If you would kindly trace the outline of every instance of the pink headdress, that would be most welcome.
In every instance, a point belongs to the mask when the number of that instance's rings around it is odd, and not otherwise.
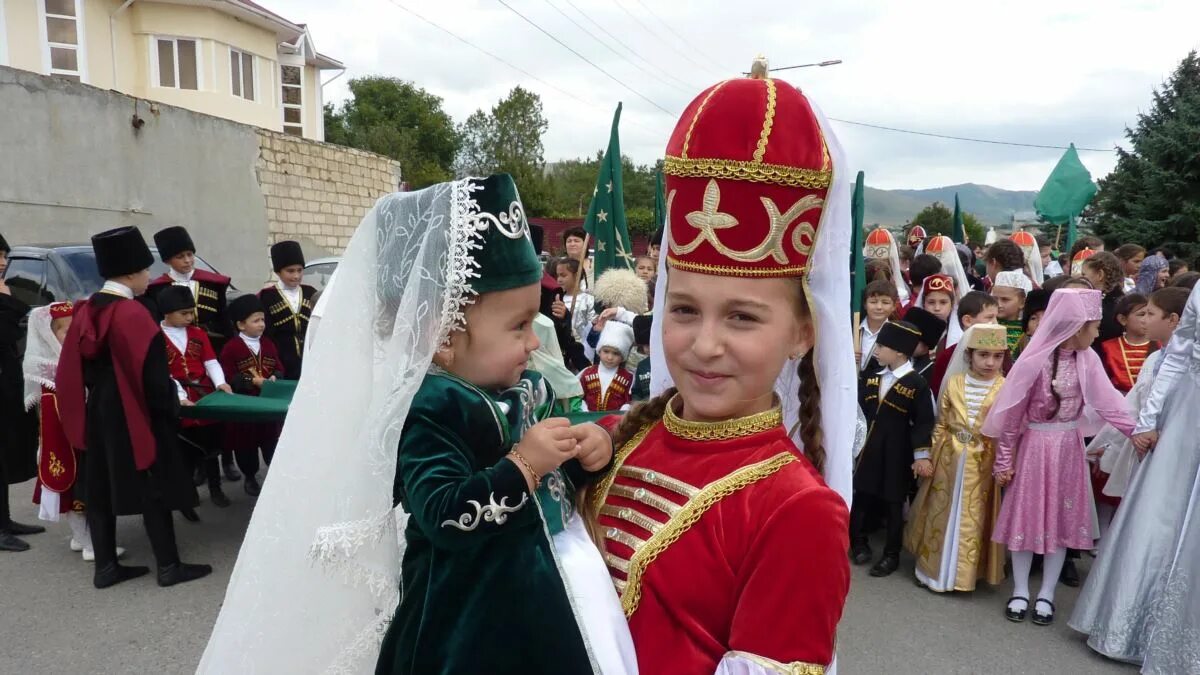
[[[1077,333],[1087,322],[1100,320],[1102,316],[1102,293],[1098,290],[1068,288],[1055,291],[1033,337],[1012,368],[982,428],[982,434],[997,438],[1005,428],[1008,417],[1024,414],[1029,395],[1048,360],[1061,345]],[[1122,395],[1109,384],[1098,355],[1091,348],[1077,352],[1077,368],[1085,401],[1090,408],[1119,409],[1124,405]],[[1085,411],[1087,418],[1081,428],[1086,436],[1095,434],[1090,428],[1094,424],[1097,429],[1102,425]]]

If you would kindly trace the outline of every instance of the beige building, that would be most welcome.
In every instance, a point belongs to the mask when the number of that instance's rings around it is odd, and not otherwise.
[[[308,26],[291,22],[249,0],[0,0],[0,65],[57,76],[243,123],[317,140],[323,140],[321,71],[345,69],[341,63],[316,51]]]

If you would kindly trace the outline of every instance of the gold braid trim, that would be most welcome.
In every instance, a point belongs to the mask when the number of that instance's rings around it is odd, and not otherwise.
[[[765,155],[769,137],[773,128],[773,122],[776,110],[776,86],[774,80],[770,79],[766,79],[767,91],[767,105],[765,117],[761,133],[756,149],[753,155],[753,161],[757,163],[761,163]]]
[[[787,675],[824,675],[826,671],[825,666],[804,662],[794,662],[782,663],[756,654],[739,651],[730,651],[725,656],[734,656],[751,662],[771,672]]]
[[[782,425],[783,419],[781,407],[776,406],[769,410],[745,417],[717,422],[695,422],[682,419],[675,413],[674,408],[678,394],[667,405],[663,420],[664,425],[671,434],[682,439],[696,441],[721,441],[745,437],[773,429]]]
[[[711,178],[739,180],[762,183],[769,183],[792,187],[801,187],[813,189],[825,189],[830,186],[832,179],[832,170],[800,168],[754,161],[745,161],[728,159],[702,158],[697,159],[682,157],[667,156],[664,161],[664,174],[680,177]]]
[[[597,514],[601,512],[604,502],[619,471],[625,460],[644,440],[658,422],[656,421],[646,425],[617,451],[610,471],[598,482],[590,493],[592,501],[592,512]]]
[[[743,277],[789,277],[799,275],[805,272],[807,266],[803,265],[763,268],[726,266],[727,265],[714,265],[684,261],[668,254],[668,264],[673,268],[689,272],[697,272],[713,275]]]
[[[782,452],[774,457],[738,470],[706,486],[695,498],[691,500],[640,548],[636,550],[630,560],[626,588],[620,597],[626,617],[631,617],[638,607],[642,594],[641,581],[646,569],[662,553],[685,533],[713,506],[726,497],[752,484],[777,472],[788,464],[797,461],[797,457],[789,452]]]

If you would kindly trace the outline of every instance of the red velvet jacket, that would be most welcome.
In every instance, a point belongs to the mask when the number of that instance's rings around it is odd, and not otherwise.
[[[182,384],[189,401],[196,402],[215,390],[215,384],[205,371],[205,361],[215,360],[216,356],[206,333],[203,329],[195,326],[187,326],[187,349],[181,353],[178,347],[164,334],[169,372],[172,379]],[[181,423],[183,427],[201,426],[212,423],[199,420],[183,419]]]
[[[848,512],[844,501],[828,487],[787,436],[779,409],[742,419],[712,424],[687,423],[669,413],[664,420],[647,427],[617,451],[613,470],[597,484],[594,496],[606,542],[605,557],[629,621],[641,673],[713,673],[727,653],[738,650],[775,663],[780,672],[809,672],[805,667],[827,667],[834,657],[836,630],[849,589]]]
[[[623,367],[618,368],[606,391],[603,389],[599,373],[599,366],[593,365],[583,370],[579,377],[584,393],[583,399],[588,411],[594,412],[611,411],[619,411],[624,406],[632,401],[633,375]]]
[[[270,339],[264,336],[260,337],[260,350],[258,355],[254,354],[240,336],[235,336],[226,343],[222,349],[219,359],[227,381],[237,394],[258,395],[262,390],[253,384],[253,379],[258,376],[268,379],[273,376],[282,378],[284,373],[277,348]]]
[[[1160,347],[1151,340],[1138,346],[1128,342],[1122,335],[1102,342],[1099,349],[1103,365],[1113,385],[1124,394],[1129,392],[1136,383],[1145,361],[1148,356]]]

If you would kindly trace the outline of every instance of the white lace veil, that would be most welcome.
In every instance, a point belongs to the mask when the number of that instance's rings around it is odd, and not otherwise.
[[[851,182],[855,174],[849,170],[843,150],[827,120],[811,99],[810,104],[820,123],[834,169],[833,181],[826,198],[817,237],[808,264],[808,292],[816,330],[815,365],[821,388],[821,416],[826,454],[824,476],[827,484],[841,495],[849,506],[852,494],[852,465],[855,452],[856,421],[861,415],[857,402],[857,370],[853,352],[853,328],[851,324],[849,263],[852,231],[851,210]],[[662,328],[667,278],[666,260],[670,245],[671,225],[668,213],[660,256],[655,296],[654,317],[651,336],[651,395],[655,397],[673,385],[666,363],[662,340]],[[797,446],[803,447],[799,434],[799,390],[798,361],[790,360],[784,366],[775,387],[783,402],[785,421]],[[893,246],[894,269],[899,273],[899,263]]]
[[[969,359],[965,348],[956,349],[948,365],[940,383],[937,401],[940,410],[941,400],[948,388],[948,384],[955,375],[969,370]],[[964,331],[959,342],[963,345],[969,344],[976,326],[991,328],[996,328],[998,324],[975,324]]]
[[[326,289],[320,340],[306,355],[304,375],[296,392],[264,489],[258,500],[213,632],[198,668],[199,673],[359,673],[373,670],[382,637],[399,601],[404,513],[391,507],[398,441],[410,404],[440,344],[460,323],[475,271],[470,251],[477,247],[471,184],[465,180],[383,197],[365,217],[346,250],[334,286]]]
[[[40,403],[43,386],[55,390],[55,375],[61,351],[61,345],[53,333],[49,305],[35,308],[29,314],[26,346],[22,366],[24,382],[24,404],[27,411]]]

